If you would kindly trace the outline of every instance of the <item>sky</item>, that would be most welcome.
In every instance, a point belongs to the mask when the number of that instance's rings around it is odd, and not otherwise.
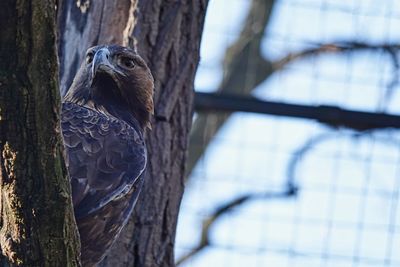
[[[183,200],[178,223],[176,253],[177,259],[196,245],[200,237],[201,223],[217,206],[246,193],[280,191],[285,189],[288,165],[307,142],[314,140],[313,145],[295,163],[295,181],[300,190],[296,198],[252,201],[221,218],[211,229],[211,246],[183,265],[187,267],[230,266],[400,266],[400,132],[395,130],[384,130],[361,134],[344,129],[334,130],[313,121],[247,113],[235,113],[215,137],[190,177]],[[258,86],[253,94],[262,99],[311,105],[328,104],[350,109],[400,114],[399,86],[394,86],[389,100],[385,97],[388,86],[395,74],[389,55],[379,52],[364,52],[345,56],[328,55],[301,60],[289,65]],[[337,41],[357,41],[375,44],[400,42],[400,2],[393,0],[378,1],[310,0],[278,0],[262,43],[262,55],[274,61],[287,54],[323,43]],[[249,7],[250,0],[210,0],[201,47],[201,59],[195,82],[196,91],[210,92],[216,89],[223,76],[221,65],[225,50],[237,38]]]

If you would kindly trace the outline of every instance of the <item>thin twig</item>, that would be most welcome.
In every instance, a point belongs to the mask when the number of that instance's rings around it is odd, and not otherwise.
[[[392,58],[393,63],[396,68],[400,66],[396,55],[400,49],[400,44],[371,44],[352,41],[348,41],[342,42],[338,41],[324,44],[315,44],[315,47],[306,49],[296,52],[290,53],[277,61],[272,63],[274,70],[280,70],[286,65],[300,59],[316,55],[330,53],[346,53],[366,51],[382,51],[388,53]]]
[[[199,242],[196,247],[189,252],[178,259],[176,265],[178,266],[189,259],[196,255],[200,252],[207,247],[211,245],[210,238],[210,230],[214,223],[223,216],[228,214],[235,208],[247,203],[250,201],[259,200],[273,199],[294,197],[297,193],[297,189],[292,182],[288,182],[286,191],[280,192],[275,192],[257,193],[247,194],[236,198],[216,208],[214,212],[207,218],[203,221],[202,225],[201,238]]]

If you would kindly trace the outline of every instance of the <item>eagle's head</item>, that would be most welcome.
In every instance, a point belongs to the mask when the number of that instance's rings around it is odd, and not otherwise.
[[[89,48],[86,53],[86,57],[74,79],[74,80],[64,100],[93,108],[109,114],[129,122],[133,118],[137,120],[143,129],[150,128],[150,120],[154,110],[153,101],[154,82],[150,71],[143,59],[133,50],[129,48],[116,45],[102,45]]]

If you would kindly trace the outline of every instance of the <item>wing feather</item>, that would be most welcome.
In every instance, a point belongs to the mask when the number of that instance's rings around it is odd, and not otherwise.
[[[66,154],[66,164],[70,175],[75,213],[76,218],[84,217],[102,208],[113,200],[121,197],[128,193],[142,173],[146,164],[146,150],[142,134],[138,129],[116,118],[91,109],[73,103],[65,102],[62,107],[62,114],[61,123],[64,139]]]

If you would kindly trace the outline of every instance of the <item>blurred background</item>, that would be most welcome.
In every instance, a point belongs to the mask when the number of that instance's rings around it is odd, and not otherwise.
[[[200,63],[196,78],[196,110],[191,137],[186,190],[182,204],[177,230],[176,259],[179,266],[191,267],[228,266],[336,266],[400,266],[400,119],[399,69],[400,29],[400,2],[395,0],[376,1],[368,0],[210,0],[202,42]]]

